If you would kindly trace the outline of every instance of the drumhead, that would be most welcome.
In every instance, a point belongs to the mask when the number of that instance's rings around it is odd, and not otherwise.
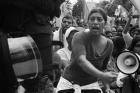
[[[43,68],[42,67],[42,62],[39,50],[36,44],[32,38],[30,37],[32,36],[22,36],[24,37],[8,38],[8,42],[11,58],[13,65],[12,64],[16,77],[19,78],[23,79],[27,79],[31,78],[29,79],[35,78],[41,73]]]

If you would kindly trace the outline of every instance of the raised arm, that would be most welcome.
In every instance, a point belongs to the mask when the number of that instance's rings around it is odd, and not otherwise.
[[[132,12],[131,9],[128,15],[128,20],[124,28],[123,33],[126,34],[128,33],[129,29],[128,29],[130,25],[130,23],[132,19]]]
[[[132,35],[131,37],[129,33],[128,34],[130,24],[132,17],[132,11],[130,11],[128,15],[128,19],[129,18],[125,26],[123,31],[122,32],[122,33],[126,46],[127,49],[129,47],[131,43],[133,38],[132,39]]]

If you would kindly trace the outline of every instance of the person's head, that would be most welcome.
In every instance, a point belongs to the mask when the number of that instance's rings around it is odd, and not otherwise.
[[[134,37],[131,44],[129,48],[128,47],[129,50],[134,52],[140,54],[140,36],[135,36],[137,37]]]
[[[140,35],[140,28],[137,26],[135,26],[130,29],[130,34],[133,38],[139,35]]]
[[[123,27],[122,26],[118,26],[117,31],[117,36],[122,36]]]
[[[112,39],[113,35],[111,31],[105,31],[106,38],[107,37],[109,38]]]
[[[107,21],[107,16],[105,12],[102,8],[98,7],[97,8],[93,8],[90,12],[88,16],[88,22],[87,20],[89,28],[91,33],[95,35],[99,35],[104,32],[103,31],[105,25]]]
[[[69,14],[65,15],[62,19],[62,21],[61,25],[63,33],[65,33],[65,32],[69,27],[73,26],[73,16]]]
[[[79,27],[83,27],[84,23],[84,20],[82,19],[77,19],[77,22],[76,22]]]
[[[116,32],[117,34],[116,29],[115,27],[111,27],[113,28],[111,29],[113,37],[116,36]]]
[[[70,29],[70,28],[66,31],[65,36],[66,39],[68,44],[68,47],[71,51],[71,44],[73,37],[76,32],[77,32],[79,31],[75,28]]]

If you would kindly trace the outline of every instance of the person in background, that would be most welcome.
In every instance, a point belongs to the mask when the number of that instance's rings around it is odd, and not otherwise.
[[[115,37],[117,33],[116,30],[116,28],[114,27],[112,27],[112,33],[113,37]]]
[[[60,57],[63,63],[63,67],[65,68],[66,67],[70,64],[71,53],[72,47],[71,45],[72,39],[75,33],[79,31],[75,29],[77,28],[73,27],[69,27],[71,28],[67,29],[65,34],[64,37],[68,44],[68,45],[63,48],[62,48],[55,52],[60,56]]]
[[[130,46],[128,49],[129,51],[133,51],[133,52],[138,54],[139,56],[140,54],[140,35],[136,35],[138,36],[134,37]],[[138,77],[136,78],[138,78],[138,82],[140,85],[140,67],[137,72],[138,73]]]
[[[54,32],[53,35],[53,41],[59,41],[64,44],[63,45],[64,47],[65,42],[64,41],[64,35],[66,31],[68,28],[73,26],[74,22],[73,16],[69,14],[65,15],[62,19],[61,28],[60,26],[59,30]],[[60,47],[55,46],[54,48],[54,52],[63,47]]]
[[[115,88],[120,90],[120,93],[139,93],[140,89],[138,86],[139,86],[140,80],[140,76],[139,78],[140,74],[140,68],[138,68],[138,70],[134,73],[130,75],[126,74],[125,74],[121,72],[118,73],[118,77],[117,77],[116,81],[111,84],[111,88]],[[135,36],[137,37],[134,37],[130,46],[130,47],[126,50],[134,53],[138,53],[136,54],[140,55],[140,46],[139,48],[140,44],[140,36]],[[134,61],[130,61],[132,62]],[[134,63],[130,63],[132,64]]]
[[[63,74],[58,83],[57,88],[57,92],[60,93],[74,93],[74,91],[77,93],[81,92],[84,93],[102,93],[102,91],[99,85],[98,80],[100,80],[106,83],[110,83],[114,81],[116,79],[117,75],[116,73],[112,72],[103,72],[106,68],[106,66],[108,63],[110,57],[113,50],[113,43],[110,39],[106,38],[103,34],[103,30],[105,25],[107,21],[107,16],[105,12],[102,8],[97,7],[92,9],[88,16],[88,28],[90,29],[87,29],[84,31],[77,32],[74,36],[72,42],[72,48],[71,63],[70,65],[66,67]]]
[[[138,25],[137,25],[133,27],[132,27],[129,32],[130,34],[133,38],[137,36],[138,35],[140,35],[140,29]]]
[[[125,49],[126,47],[125,42],[122,36],[115,36],[111,38],[113,42],[114,47],[113,50],[111,57],[107,66],[107,71],[112,71],[118,73],[119,73],[119,71],[116,65],[117,59],[117,58],[121,52],[122,53]],[[111,84],[110,87],[111,85],[111,90],[115,92],[116,93],[118,93],[119,89],[112,88]]]
[[[116,36],[122,36],[123,27],[122,26],[118,26],[117,31],[117,32]]]
[[[115,71],[113,72],[118,72],[118,70],[116,66],[117,57],[118,57],[120,53],[121,53],[126,49],[125,42],[123,38],[124,37],[113,37],[112,39],[114,47],[113,50],[110,61],[109,62],[108,66],[108,70]]]
[[[69,27],[71,28],[67,29],[64,37],[66,40],[68,44],[68,46],[60,49],[56,51],[54,55],[58,55],[60,59],[60,60],[56,62],[60,65],[60,69],[61,73],[58,75],[59,74],[55,75],[58,77],[56,77],[55,86],[57,86],[57,84],[60,78],[61,74],[62,72],[63,74],[64,69],[70,64],[71,52],[72,47],[71,46],[72,39],[75,33],[79,31],[75,29],[77,28],[73,27]]]
[[[112,39],[113,35],[111,31],[105,31],[106,38],[107,37],[109,38]]]
[[[109,39],[111,35],[112,38],[112,28],[111,30],[112,26],[111,28],[110,24],[108,24],[104,27],[104,31],[102,32],[106,35],[104,36],[107,36]]]
[[[133,38],[139,35],[140,35],[140,29],[138,25],[137,27],[137,25],[130,28],[131,23],[130,25],[130,23],[132,19],[132,11],[130,11],[128,15],[128,20],[122,32],[122,35],[125,41],[126,47],[127,48],[129,48],[132,42]]]

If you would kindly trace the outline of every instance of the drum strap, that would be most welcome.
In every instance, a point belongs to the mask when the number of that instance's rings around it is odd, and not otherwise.
[[[0,68],[1,72],[0,73],[1,77],[0,77],[3,83],[7,90],[9,87],[11,89],[16,88],[18,84],[14,71],[12,65],[12,63],[10,55],[8,43],[6,35],[0,32]]]

